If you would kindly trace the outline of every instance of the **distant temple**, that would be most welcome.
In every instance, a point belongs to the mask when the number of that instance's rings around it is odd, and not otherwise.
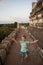
[[[29,16],[30,20],[30,26],[39,27],[43,27],[43,0],[37,0],[37,2],[33,2],[32,5],[32,12],[30,14],[30,18]]]

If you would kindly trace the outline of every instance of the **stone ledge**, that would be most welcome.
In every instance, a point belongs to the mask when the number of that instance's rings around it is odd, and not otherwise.
[[[13,42],[12,41],[10,38],[14,37],[15,38],[16,37],[18,32],[19,32],[17,28],[15,31],[14,31],[9,35],[7,36],[9,37],[5,37],[4,41],[3,39],[0,45],[0,53],[1,63],[0,64],[3,64],[6,59],[8,52],[9,54],[10,48],[11,47]]]
[[[6,53],[5,49],[0,49],[0,51],[1,63],[4,64],[6,57],[7,56]]]
[[[41,57],[42,59],[43,57],[43,49],[42,49],[38,46],[37,46],[39,54]]]

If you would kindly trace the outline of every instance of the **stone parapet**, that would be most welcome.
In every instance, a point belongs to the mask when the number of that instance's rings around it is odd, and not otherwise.
[[[13,41],[11,39],[12,37],[15,38],[17,37],[18,29],[16,29],[9,35],[7,36],[9,37],[5,37],[4,41],[3,39],[0,45],[0,62],[1,60],[0,65],[4,64],[5,61],[7,56],[9,53],[11,47],[13,43]]]

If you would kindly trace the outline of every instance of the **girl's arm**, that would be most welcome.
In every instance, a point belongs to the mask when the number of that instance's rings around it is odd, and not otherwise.
[[[33,44],[38,42],[38,40],[33,40],[35,41],[30,41],[30,44]]]
[[[14,38],[10,39],[15,42],[17,45],[18,43],[18,41]]]

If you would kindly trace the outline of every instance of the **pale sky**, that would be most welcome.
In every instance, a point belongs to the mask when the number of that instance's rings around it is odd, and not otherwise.
[[[0,24],[3,23],[13,23],[14,21],[23,22],[28,22],[29,20],[29,15],[32,8],[32,2],[35,2],[37,0],[0,0]]]

